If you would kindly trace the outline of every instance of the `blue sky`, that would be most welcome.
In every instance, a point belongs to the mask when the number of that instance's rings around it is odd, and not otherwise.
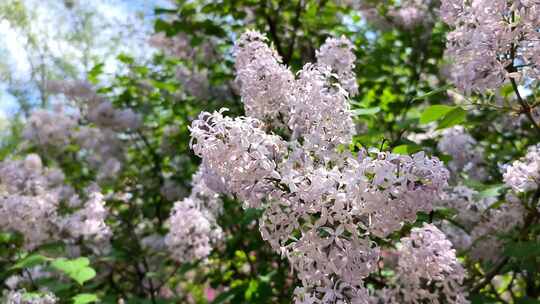
[[[152,28],[154,19],[153,10],[156,6],[170,6],[171,1],[163,0],[93,0],[91,4],[95,6],[100,19],[106,22],[115,22],[136,24],[138,35],[132,35],[122,38],[121,43],[118,47],[118,52],[139,52],[132,55],[139,56],[147,56],[152,53],[152,49],[145,43],[148,35]],[[29,76],[30,69],[22,39],[6,20],[0,20],[0,57],[7,59],[6,63],[11,75],[23,83]],[[64,0],[23,0],[30,8],[34,9],[38,17],[32,20],[38,28],[46,28],[40,35],[46,36],[55,31],[69,31],[70,23],[55,22],[62,14]],[[6,83],[0,82],[0,120],[10,115],[17,110],[17,102],[6,90]],[[68,52],[73,56],[77,57],[77,49],[53,38],[46,40],[53,46],[51,52],[58,51],[59,56],[64,52]],[[115,63],[114,56],[104,56],[106,64],[110,72],[114,71]],[[111,28],[100,33],[100,39],[108,39],[107,35],[118,35],[117,29]],[[65,28],[59,28],[59,24],[66,24]],[[86,0],[74,0],[84,4]],[[138,19],[140,15],[145,17],[142,20]]]

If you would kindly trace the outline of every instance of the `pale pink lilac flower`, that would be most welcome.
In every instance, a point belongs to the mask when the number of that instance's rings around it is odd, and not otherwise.
[[[452,80],[457,87],[465,93],[480,92],[499,88],[512,78],[519,82],[529,79],[538,80],[540,76],[540,68],[538,58],[540,50],[540,34],[538,30],[540,26],[540,3],[533,1],[479,0],[474,1],[456,0],[443,0],[440,8],[441,18],[454,30],[448,34],[446,55],[452,63]]]
[[[504,182],[516,192],[526,192],[536,190],[540,182],[540,145],[528,147],[528,152],[522,159],[514,161],[510,166],[508,166],[504,175]]]
[[[244,201],[244,207],[264,208],[263,215],[259,222],[262,237],[278,252],[288,259],[303,285],[295,291],[297,303],[366,303],[368,296],[362,280],[376,269],[380,249],[367,237],[371,234],[383,237],[401,228],[404,222],[414,222],[418,211],[432,211],[432,202],[438,198],[446,184],[449,174],[440,161],[420,153],[410,156],[360,151],[357,155],[338,151],[339,147],[351,142],[354,131],[348,100],[349,94],[343,89],[339,71],[325,63],[305,65],[298,77],[287,83],[286,97],[279,97],[280,105],[267,109],[267,99],[251,98],[249,104],[245,103],[247,113],[255,113],[256,117],[228,118],[222,112],[203,113],[191,124],[192,148],[203,160],[203,165],[220,187]],[[237,53],[251,54],[259,51],[274,60],[272,73],[290,74],[289,70],[279,64],[268,47],[264,45],[265,38],[258,33],[248,32],[237,46]],[[289,117],[287,123],[291,136],[287,140],[267,132],[271,124],[266,124],[267,112],[276,116],[276,109],[284,109]],[[333,47],[331,41],[319,55],[321,62],[333,58],[328,52],[349,52],[348,48]],[[247,63],[238,66],[250,65],[250,57],[238,56]],[[266,91],[256,83],[250,89]],[[274,96],[285,96],[279,89]]]
[[[6,293],[3,299],[3,303],[10,304],[56,304],[58,300],[53,293],[48,293],[28,293],[24,290],[19,290],[15,291],[10,291]]]
[[[372,303],[396,304],[401,303],[432,303],[436,304],[449,303],[459,304],[470,303],[466,298],[468,293],[461,286],[465,277],[465,270],[458,260],[450,242],[440,230],[431,224],[425,224],[420,228],[413,228],[410,235],[401,239],[401,245],[398,250],[399,258],[393,285],[388,288],[381,290],[372,298]]]

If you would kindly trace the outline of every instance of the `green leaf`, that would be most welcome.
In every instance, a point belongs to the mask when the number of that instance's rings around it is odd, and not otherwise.
[[[434,215],[432,216],[436,219],[451,219],[455,214],[456,216],[456,210],[449,208],[436,208],[438,209],[434,210]]]
[[[200,26],[204,29],[205,34],[213,36],[221,37],[225,37],[226,33],[221,26],[215,24],[210,20],[206,20],[202,22],[201,22]]]
[[[94,294],[82,293],[84,294],[79,294],[72,298],[74,304],[84,304],[89,303],[96,302],[100,299]]]
[[[397,100],[398,100],[398,96],[394,93],[393,93],[391,89],[387,87],[388,88],[385,88],[380,96],[381,104],[385,109],[390,107],[389,105],[393,103]]]
[[[258,209],[252,208],[248,208],[244,213],[242,218],[240,222],[241,225],[248,225],[253,222],[257,220],[262,215],[262,211]]]
[[[422,124],[426,124],[440,119],[452,111],[456,109],[455,107],[444,105],[434,105],[425,109],[422,113],[420,117],[420,123]]]
[[[259,275],[258,277],[259,281],[264,282],[262,283],[267,283],[271,282],[272,277],[276,275],[276,270],[270,272],[265,275]]]
[[[540,256],[540,244],[531,240],[530,242],[526,242],[512,243],[508,244],[505,249],[505,255],[523,259],[526,258]]]
[[[0,232],[0,244],[3,243],[8,243],[14,238],[12,234],[7,232]]]
[[[18,261],[15,265],[10,268],[13,269],[19,269],[32,267],[40,264],[50,260],[50,258],[37,254],[32,254]]]
[[[227,291],[221,293],[210,303],[212,304],[216,304],[229,303],[233,299],[240,293],[241,289],[238,285],[237,287],[231,289]]]
[[[126,54],[120,53],[117,57],[118,60],[125,64],[133,64],[134,62],[134,58]]]
[[[467,113],[466,111],[459,107],[458,107],[447,113],[444,117],[440,122],[437,128],[438,130],[448,128],[461,123],[465,120]]]
[[[157,19],[155,22],[154,27],[154,31],[157,32],[168,32],[166,31],[170,28],[170,24],[165,21],[161,19]]]
[[[175,14],[177,13],[177,9],[170,9],[159,7],[158,7],[154,9],[154,13],[157,15],[162,14]]]
[[[176,85],[171,83],[157,81],[155,80],[150,80],[151,84],[156,88],[162,90],[168,91],[170,93],[174,93],[177,89]]]
[[[532,298],[526,297],[525,298],[517,299],[517,304],[540,304],[540,300]]]
[[[38,302],[40,302],[39,299],[44,296],[44,293],[40,292],[24,292],[22,296],[23,303],[31,303],[35,302],[32,300],[38,300]]]
[[[401,144],[403,145],[396,146],[393,150],[392,152],[397,154],[408,155],[413,154],[421,150],[421,147],[417,145],[405,144]]]
[[[501,190],[505,187],[504,186],[503,184],[498,184],[489,187],[482,191],[478,193],[477,198],[480,199],[491,197],[495,197],[499,195]]]
[[[89,71],[87,76],[89,81],[93,84],[97,84],[99,75],[103,73],[104,63],[101,63],[97,64]]]
[[[452,87],[452,85],[450,84],[448,84],[442,87],[431,91],[425,94],[414,98],[412,101],[415,101],[425,99],[429,97],[437,94],[441,92],[443,92]]]
[[[69,260],[62,258],[57,259],[52,262],[51,266],[63,272],[82,286],[85,282],[95,277],[96,273],[93,268],[89,267],[89,259],[85,257],[81,257],[73,260]]]
[[[472,304],[493,304],[498,303],[498,301],[489,297],[486,295],[479,294],[475,294],[471,296],[470,295],[471,303]]]
[[[357,116],[366,115],[373,115],[381,111],[380,107],[373,107],[371,108],[367,108],[355,109],[353,110],[353,114]]]
[[[253,296],[257,291],[259,287],[259,282],[256,280],[251,280],[249,283],[248,287],[245,292],[244,297],[245,295],[245,299],[250,300],[254,297]]]

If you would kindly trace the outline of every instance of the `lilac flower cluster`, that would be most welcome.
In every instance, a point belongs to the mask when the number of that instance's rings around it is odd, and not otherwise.
[[[461,126],[456,126],[443,131],[442,136],[437,145],[437,148],[442,152],[452,157],[448,164],[448,167],[453,177],[457,178],[458,174],[467,174],[468,176],[477,180],[485,180],[487,177],[487,173],[484,165],[484,150],[472,136]]]
[[[86,161],[92,168],[97,170],[99,181],[115,177],[121,169],[124,151],[119,134],[135,130],[140,127],[141,117],[131,109],[121,109],[113,107],[112,103],[100,96],[88,83],[80,81],[52,81],[47,84],[50,92],[56,94],[62,94],[72,102],[74,102],[81,111],[76,111],[71,108],[56,107],[54,111],[48,110],[37,110],[32,113],[25,126],[24,133],[25,138],[33,144],[47,150],[47,152],[54,152],[58,155],[62,155],[70,145],[78,145],[80,149],[77,154]]]
[[[532,191],[538,189],[538,185],[540,184],[540,145],[536,145],[528,148],[528,152],[523,159],[515,161],[509,166],[508,166],[504,175],[504,180],[506,184],[512,188],[512,190],[518,193]]]
[[[371,152],[363,151],[353,154],[340,147],[351,142],[354,131],[348,100],[349,94],[354,94],[355,86],[351,84],[352,67],[349,63],[354,62],[351,44],[343,39],[329,39],[317,53],[318,63],[305,65],[296,79],[279,61],[274,52],[265,43],[266,37],[251,31],[241,36],[236,48],[238,77],[247,114],[255,117],[232,118],[224,116],[222,111],[211,113],[203,112],[191,125],[193,151],[203,159],[203,164],[210,179],[224,181],[220,186],[243,201],[245,207],[263,208],[264,212],[259,222],[261,234],[275,250],[287,258],[303,285],[295,291],[296,303],[367,303],[369,296],[362,280],[376,269],[379,256],[378,245],[369,239],[371,235],[383,237],[401,228],[404,222],[414,222],[418,211],[429,212],[446,185],[449,174],[440,161],[420,153],[410,156],[397,155],[386,152]],[[269,133],[277,120],[287,129],[288,139]]]
[[[222,231],[216,222],[216,218],[221,212],[222,206],[219,194],[208,188],[203,177],[203,167],[193,177],[193,186],[191,195],[183,200],[176,202],[173,208],[169,222],[170,229],[164,240],[166,245],[174,258],[180,262],[192,262],[206,258],[210,253],[213,247],[222,237]]]
[[[505,196],[505,203],[498,207],[494,207],[497,201],[496,197],[488,197],[482,198],[479,192],[463,185],[458,185],[454,187],[447,189],[442,200],[435,204],[440,207],[449,208],[457,213],[451,218],[452,222],[444,221],[438,223],[442,231],[447,234],[449,239],[457,249],[470,252],[471,259],[494,262],[500,259],[504,243],[498,236],[509,232],[523,225],[523,219],[526,214],[526,210],[518,198],[510,192]]]
[[[64,185],[64,175],[60,170],[47,168],[42,165],[41,158],[35,154],[29,154],[24,161],[18,160],[7,160],[0,163],[0,226],[2,230],[18,232],[24,236],[26,249],[31,250],[52,240],[59,240],[62,234],[70,236],[64,241],[69,242],[78,238],[85,238],[89,244],[107,244],[111,234],[109,227],[104,223],[108,212],[104,207],[103,196],[94,190],[89,190],[89,200],[84,203],[71,187]],[[73,207],[78,208],[75,212],[61,215],[58,211],[61,201],[65,201]]]
[[[467,93],[484,91],[501,87],[504,83],[511,79],[519,81],[527,79],[538,80],[540,76],[540,26],[540,5],[539,1],[523,0],[514,1],[498,0],[475,1],[455,0],[442,0],[440,12],[443,21],[454,29],[448,36],[446,54],[451,61],[452,77],[455,84],[460,90]]]
[[[2,300],[7,304],[56,304],[58,300],[52,293],[38,294],[31,294],[24,291],[26,290],[20,290],[16,291],[11,291],[6,294]]]
[[[465,277],[465,270],[458,261],[452,245],[438,228],[430,224],[425,224],[420,228],[413,228],[409,237],[401,238],[401,246],[397,252],[399,258],[393,286],[384,289],[372,299],[372,303],[396,304],[401,303],[451,303],[456,304],[469,303],[466,298],[467,293],[460,287]]]

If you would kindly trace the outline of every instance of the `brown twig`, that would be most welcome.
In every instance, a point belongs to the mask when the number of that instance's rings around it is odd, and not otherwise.
[[[483,280],[471,289],[471,293],[475,293],[491,282],[491,281],[508,262],[509,261],[509,257],[503,257],[503,258],[499,260],[499,262],[495,265],[493,269],[492,269],[485,275]]]
[[[540,126],[535,120],[531,113],[532,107],[524,100],[519,92],[518,87],[516,81],[512,78],[510,78],[511,83],[514,91],[516,95],[517,99],[520,104],[522,111],[521,112],[525,114],[535,128],[540,134]]]

